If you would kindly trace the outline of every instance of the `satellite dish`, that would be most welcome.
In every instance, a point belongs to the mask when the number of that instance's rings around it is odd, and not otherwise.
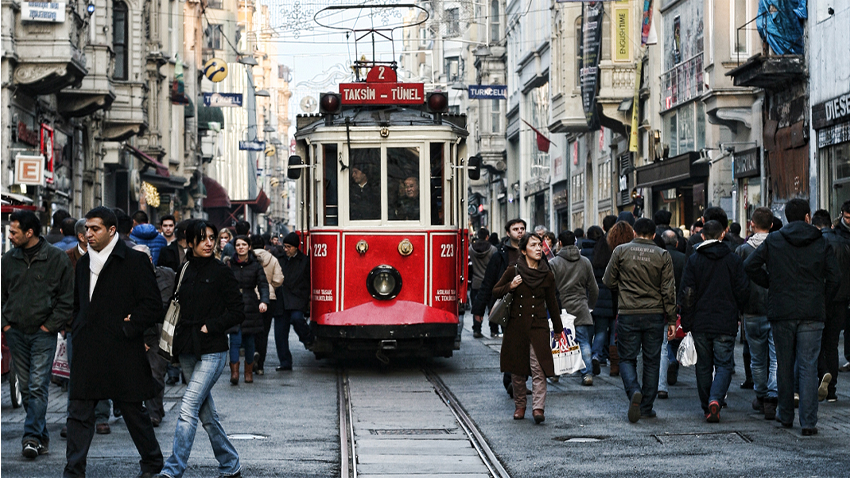
[[[311,96],[307,96],[301,99],[300,106],[302,111],[306,113],[311,113],[315,111],[317,106],[317,100]]]

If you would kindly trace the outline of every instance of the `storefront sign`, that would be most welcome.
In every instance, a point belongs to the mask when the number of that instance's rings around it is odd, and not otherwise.
[[[43,186],[45,181],[44,170],[45,160],[44,156],[39,155],[37,156],[17,155],[15,159],[15,184],[28,185]]]
[[[822,103],[817,104],[812,107],[812,124],[815,129],[819,129],[839,123],[850,119],[850,91],[840,96]]]
[[[21,17],[22,21],[63,23],[65,20],[65,2],[21,2]]]
[[[829,127],[820,129],[817,131],[818,137],[818,147],[821,148],[841,143],[850,141],[850,121]]]
[[[220,107],[242,107],[243,103],[243,95],[240,93],[203,93],[203,98],[204,106],[211,107],[209,106]]]
[[[599,127],[599,120],[596,109],[596,99],[599,83],[599,65],[601,45],[603,14],[604,14],[603,3],[599,2],[583,4],[582,39],[580,69],[580,79],[583,108],[588,126],[593,130]]]
[[[507,85],[469,85],[468,90],[468,95],[469,99],[507,99]]]
[[[632,45],[630,36],[631,16],[631,11],[626,1],[626,6],[621,8],[618,4],[614,9],[614,13],[613,18],[615,30],[614,61],[626,62],[631,60]]]
[[[734,178],[739,179],[741,178],[756,177],[760,175],[760,163],[759,158],[760,148],[754,148],[749,150],[734,154],[733,160],[734,174]]]

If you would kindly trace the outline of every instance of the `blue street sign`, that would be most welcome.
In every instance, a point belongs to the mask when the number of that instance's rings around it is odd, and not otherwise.
[[[223,107],[242,107],[243,103],[243,95],[240,93],[203,93],[203,98],[204,106]]]
[[[264,151],[265,147],[265,143],[262,141],[239,141],[238,146],[239,150],[256,151]]]
[[[468,95],[469,99],[507,99],[507,85],[468,85]]]

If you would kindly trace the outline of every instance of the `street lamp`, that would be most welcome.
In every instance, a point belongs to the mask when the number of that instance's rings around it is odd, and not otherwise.
[[[255,96],[260,97],[268,97],[270,98],[271,96],[268,90],[264,89],[259,90],[255,91]]]
[[[248,66],[256,66],[259,64],[253,56],[248,56],[244,55],[239,57],[237,61],[242,64]]]

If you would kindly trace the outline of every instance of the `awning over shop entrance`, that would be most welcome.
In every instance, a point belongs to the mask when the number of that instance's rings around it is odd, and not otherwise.
[[[156,174],[163,177],[169,177],[169,171],[167,167],[154,158],[134,147],[128,144],[124,144],[124,147],[134,156],[139,159],[148,166],[153,166],[156,170]]]
[[[225,188],[215,180],[205,175],[203,178],[203,186],[206,191],[206,197],[203,201],[203,209],[216,208],[231,208],[232,203]]]
[[[709,177],[709,162],[698,162],[700,156],[698,152],[690,152],[662,161],[657,161],[650,165],[641,167],[636,169],[636,187],[641,188],[662,186],[673,187],[686,184],[692,184],[703,181]]]
[[[256,198],[252,200],[239,200],[231,201],[233,206],[239,206],[244,205],[249,207],[256,213],[260,214],[265,213],[269,206],[271,201],[261,188]]]

